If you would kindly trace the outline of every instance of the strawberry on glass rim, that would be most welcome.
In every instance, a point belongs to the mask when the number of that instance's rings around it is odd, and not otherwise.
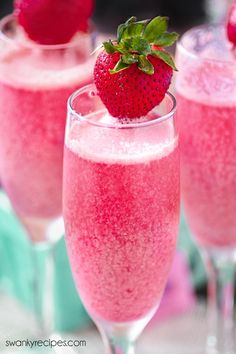
[[[173,73],[176,68],[171,55],[163,48],[173,45],[178,38],[178,34],[174,32],[167,32],[168,24],[168,18],[159,16],[151,20],[137,21],[136,17],[132,17],[123,24],[118,27],[117,36],[117,40],[110,40],[103,43],[103,49],[97,58],[94,69],[94,80],[98,94],[111,115],[118,118],[138,118],[144,116],[162,101],[169,87]]]
[[[14,12],[18,22],[24,29],[30,39],[40,44],[49,45],[63,44],[69,42],[76,32],[79,31],[86,32],[88,29],[88,21],[92,13],[94,5],[93,0],[14,0]]]
[[[234,49],[236,46],[236,1],[234,1],[230,9],[227,24],[227,35],[229,40],[233,45]]]

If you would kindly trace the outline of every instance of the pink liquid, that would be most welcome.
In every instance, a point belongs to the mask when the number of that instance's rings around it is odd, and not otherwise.
[[[83,127],[75,123],[68,135],[65,151],[64,180],[64,215],[68,253],[76,285],[87,308],[94,318],[117,322],[125,322],[143,318],[159,304],[167,278],[175,247],[178,226],[179,210],[179,181],[178,150],[173,139],[160,145],[150,129],[147,133],[150,141],[144,145],[141,136],[134,135],[132,130],[123,130],[109,129],[102,132],[97,128],[91,126]]]
[[[64,134],[66,115],[66,103],[69,96],[74,90],[88,83],[91,79],[91,63],[87,62],[80,54],[78,48],[74,50],[43,51],[37,48],[25,48],[25,39],[20,36],[15,39],[23,42],[19,46],[6,42],[1,43],[0,66],[0,169],[1,181],[16,211],[21,217],[46,218],[53,218],[61,215],[62,165]]]
[[[212,246],[228,246],[236,244],[236,143],[236,106],[214,106],[187,99],[181,95],[177,95],[179,106],[179,115],[181,118],[181,170],[182,192],[185,210],[188,222],[193,233],[199,240],[202,244]]]
[[[192,232],[202,245],[220,247],[229,247],[236,244],[236,99],[236,66],[228,61],[233,60],[227,42],[223,37],[220,43],[215,39],[206,44],[203,40],[204,36],[201,36],[203,44],[203,56],[211,57],[213,61],[202,62],[179,56],[179,68],[182,72],[177,80],[178,119],[180,124],[181,150],[181,182],[184,207],[188,223]],[[222,59],[226,56],[225,63],[214,61],[214,59]],[[206,42],[213,34],[206,37]]]

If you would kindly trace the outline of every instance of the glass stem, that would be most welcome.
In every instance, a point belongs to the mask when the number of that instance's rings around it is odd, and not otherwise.
[[[149,321],[153,316],[157,309],[157,306],[145,317],[141,319],[125,323],[117,323],[102,321],[95,321],[96,324],[101,334],[106,350],[106,354],[136,354],[134,349],[136,340],[139,336]]]
[[[221,253],[208,250],[204,250],[204,256],[208,277],[208,328],[207,349],[207,353],[212,354],[218,353],[223,354],[231,354],[235,353],[233,328],[234,326],[234,296],[235,274],[235,265],[232,257],[228,254]]]
[[[114,335],[107,333],[100,329],[100,331],[102,335],[103,341],[105,345],[106,351],[107,354],[135,354],[134,347],[134,343],[129,336],[121,335]]]
[[[134,345],[133,344],[128,342],[124,339],[119,339],[118,342],[116,337],[116,339],[112,338],[113,339],[109,339],[109,340],[106,344],[105,349],[106,347],[107,354],[135,354],[134,347]]]
[[[53,297],[54,271],[54,248],[52,243],[48,242],[32,244],[31,250],[32,262],[32,288],[33,306],[36,316],[37,324],[40,334],[44,335],[51,334],[54,328],[54,315],[53,311],[54,305]]]

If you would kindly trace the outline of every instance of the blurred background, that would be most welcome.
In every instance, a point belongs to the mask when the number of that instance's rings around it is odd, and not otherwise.
[[[205,309],[197,309],[197,316],[194,315],[196,306],[206,296],[206,286],[205,275],[199,254],[191,238],[182,214],[178,248],[166,292],[160,310],[147,330],[148,334],[142,339],[145,350],[156,339],[156,332],[153,328],[157,322],[158,328],[158,340],[165,350],[159,353],[174,353],[168,350],[168,337],[178,341],[184,332],[191,333],[188,339],[194,341],[194,330],[198,324],[198,317],[202,323]],[[8,337],[10,325],[12,332],[10,336],[14,337],[21,326],[21,336],[26,335],[29,328],[30,318],[30,310],[28,313],[27,324],[25,315],[17,304],[22,302],[29,311],[32,307],[30,290],[25,287],[26,279],[30,278],[30,273],[28,244],[23,230],[13,213],[3,191],[0,195],[0,253],[1,257],[0,268],[0,297],[2,304],[0,308],[0,320],[0,334],[0,351],[3,350],[1,339]],[[171,28],[181,33],[194,25],[205,22],[216,22],[223,21],[231,0],[147,0],[143,1],[135,0],[97,0],[93,16],[93,20],[99,32],[103,35],[113,33],[119,23],[134,15],[141,19],[150,18],[157,14],[169,16]],[[102,348],[101,341],[95,332],[92,324],[78,297],[72,278],[65,249],[64,239],[58,242],[56,250],[57,273],[55,279],[55,311],[57,330],[75,334],[79,329],[90,345],[90,349],[81,349],[80,353],[94,354],[92,347]],[[0,18],[12,12],[12,0],[0,0]],[[22,263],[22,254],[26,255]],[[14,330],[13,322],[15,324],[16,332]],[[194,354],[187,351],[188,354]]]
[[[192,0],[183,0],[179,1],[171,0],[147,0],[143,1],[139,0],[97,0],[93,17],[95,23],[98,29],[104,32],[112,32],[116,26],[130,16],[134,15],[141,18],[147,18],[152,17],[156,14],[165,15],[169,16],[171,20],[170,25],[178,29],[183,29],[208,20],[213,21],[217,21],[223,19],[226,11],[231,0],[200,0],[196,1]],[[4,16],[12,11],[12,0],[0,0],[0,17]]]

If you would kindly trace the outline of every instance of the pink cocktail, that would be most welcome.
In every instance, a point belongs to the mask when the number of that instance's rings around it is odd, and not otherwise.
[[[176,82],[176,87],[178,103],[178,119],[180,127],[181,165],[181,180],[183,203],[187,221],[193,234],[203,250],[204,257],[209,276],[209,308],[219,310],[210,315],[210,329],[208,347],[215,352],[234,352],[231,334],[233,315],[232,308],[234,273],[233,261],[236,247],[236,109],[236,62],[232,46],[226,37],[226,31],[223,27],[201,26],[188,31],[177,46],[177,65],[180,72]]]
[[[93,91],[90,85],[73,95],[70,101],[65,145],[63,195],[63,211],[65,224],[67,248],[74,278],[80,294],[89,312],[97,323],[102,322],[127,326],[132,323],[142,321],[141,330],[154,313],[160,301],[167,279],[175,248],[179,217],[179,166],[178,143],[173,114],[173,104],[171,96],[167,95],[163,103],[142,120],[121,121],[110,116]]]
[[[32,243],[31,251],[32,255],[32,277],[29,286],[32,291],[32,306],[37,314],[39,324],[41,329],[46,329],[50,332],[54,327],[54,318],[53,313],[54,305],[52,281],[53,272],[51,268],[54,263],[52,250],[55,241],[62,236],[64,229],[59,221],[54,228],[54,221],[58,222],[62,212],[62,172],[64,137],[66,114],[66,105],[68,98],[73,91],[92,80],[93,57],[91,55],[93,48],[93,33],[76,33],[72,40],[68,43],[57,45],[40,45],[30,41],[23,29],[17,24],[14,15],[4,18],[0,23],[0,167],[0,177],[2,186],[8,195],[16,213],[25,228]],[[48,257],[45,257],[45,248],[48,249]],[[43,276],[38,275],[43,271]],[[39,267],[38,258],[41,262]],[[42,252],[43,256],[39,257]]]
[[[236,106],[231,105],[220,106],[203,102],[197,102],[178,93],[177,97],[180,107],[179,111],[183,120],[182,124],[182,143],[181,147],[182,157],[182,172],[183,198],[186,215],[191,229],[198,240],[202,245],[212,247],[230,247],[236,245],[236,220],[235,216],[236,206],[236,168],[235,164],[236,148],[236,128],[235,130]],[[189,112],[194,112],[193,115]]]
[[[195,42],[187,43],[190,38],[185,35],[179,48],[178,53],[179,68],[181,72],[177,80],[176,87],[179,106],[179,115],[181,134],[181,168],[182,192],[185,210],[188,222],[194,234],[202,245],[209,246],[224,247],[236,245],[236,220],[235,216],[236,204],[236,81],[236,63],[230,50],[230,45],[224,37],[223,28],[215,34],[220,36],[219,42],[213,37],[214,33],[209,29],[204,38],[203,28],[195,29],[202,41],[202,47],[199,46],[198,61],[191,57],[191,53],[186,52],[185,46],[192,46],[187,49],[194,52]],[[218,60],[221,55],[225,56],[222,61]]]
[[[60,45],[51,45],[47,46],[35,44],[28,39],[22,29],[14,22],[13,18],[9,16],[0,23],[1,30],[0,45],[1,45],[0,62],[0,169],[1,181],[17,213],[27,226],[32,220],[39,222],[56,218],[61,214],[62,162],[67,99],[74,90],[91,81],[92,63],[93,59],[90,55],[92,48],[92,39],[90,34],[78,34],[71,43]],[[30,233],[33,239],[39,235]]]

